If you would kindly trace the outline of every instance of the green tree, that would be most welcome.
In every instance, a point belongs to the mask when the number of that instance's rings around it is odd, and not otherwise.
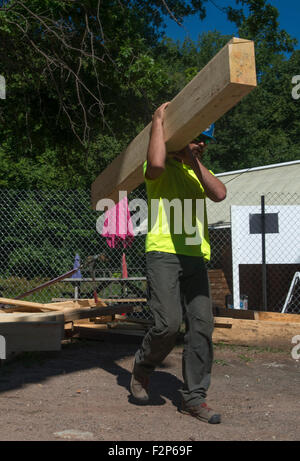
[[[217,144],[209,146],[205,156],[205,161],[216,172],[227,171],[299,159],[299,132],[300,104],[292,98],[292,76],[299,74],[299,52],[294,50],[296,40],[280,29],[278,21],[278,10],[265,1],[253,2],[239,2],[249,7],[248,16],[242,11],[233,18],[240,25],[239,36],[248,39],[254,40],[255,44],[258,87],[231,110],[216,122],[216,136],[218,140]],[[198,41],[185,40],[183,45],[166,40],[166,49],[165,60],[168,64],[167,55],[172,57],[170,69],[173,73],[173,87],[179,90],[221,49],[230,37],[221,35],[217,30],[199,35]]]
[[[298,159],[300,146],[299,139],[299,128],[300,106],[296,104],[291,95],[292,86],[291,82],[292,76],[298,73],[299,65],[299,57],[298,52],[294,50],[297,41],[285,31],[280,29],[278,19],[278,10],[264,0],[256,1],[240,2],[249,6],[249,17],[242,15],[240,23],[239,36],[254,40],[255,46],[258,87],[240,103],[217,122],[218,138],[218,145],[212,146],[209,153],[209,160],[214,164],[217,171],[226,171],[242,168],[248,168]]]
[[[215,31],[202,35],[196,43],[186,40],[182,46],[163,39],[166,14],[180,23],[188,15],[196,14],[202,19],[205,15],[206,0],[181,1],[177,0],[150,0],[146,2],[139,0],[82,0],[76,1],[40,0],[0,1],[0,40],[3,45],[0,50],[1,70],[7,81],[7,101],[1,101],[0,118],[2,129],[0,136],[0,185],[8,187],[39,188],[86,188],[99,173],[151,119],[152,112],[162,101],[169,100],[210,60],[229,38]],[[292,52],[295,42],[279,27],[277,10],[265,0],[237,0],[237,8],[224,7],[224,14],[240,26],[239,33],[242,37],[254,39],[256,44],[257,65],[260,88],[217,123],[219,144],[210,148],[210,159],[217,169],[248,165],[251,157],[250,148],[254,133],[257,138],[270,139],[262,133],[266,128],[261,121],[267,119],[263,112],[271,99],[275,105],[278,98],[268,83],[273,77],[279,85],[280,77],[275,77],[277,68],[282,73],[287,59],[283,53]],[[260,161],[267,160],[270,147],[265,146],[259,157]],[[282,136],[285,122],[282,115],[277,127]],[[258,103],[263,100],[264,108]],[[224,153],[220,159],[218,152]]]
[[[2,71],[7,81],[7,100],[1,105],[0,118],[2,126],[0,137],[0,156],[2,167],[0,174],[0,185],[15,187],[57,187],[61,188],[88,187],[93,178],[113,156],[117,155],[148,121],[156,104],[160,99],[168,78],[157,64],[154,51],[162,21],[161,2],[123,2],[115,0],[67,1],[32,0],[24,1],[11,0],[3,3],[0,15],[0,40],[3,45],[0,51]],[[173,2],[176,14],[182,15],[191,13],[196,9]]]

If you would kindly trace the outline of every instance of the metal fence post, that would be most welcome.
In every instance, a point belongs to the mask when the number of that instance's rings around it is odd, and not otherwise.
[[[265,214],[265,196],[261,196],[261,213],[262,235],[262,297],[263,301],[262,305],[263,307],[263,311],[267,311],[267,283],[266,262],[266,235]]]

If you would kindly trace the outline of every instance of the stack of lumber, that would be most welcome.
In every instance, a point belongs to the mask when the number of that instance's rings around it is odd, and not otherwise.
[[[214,316],[214,323],[213,342],[245,346],[253,346],[266,348],[271,347],[271,348],[292,349],[292,337],[300,334],[300,315],[294,314],[285,314],[270,312],[264,312],[248,310],[236,310],[216,307],[213,312]],[[84,338],[103,339],[104,335],[109,336],[118,334],[122,336],[128,335],[132,336],[143,337],[147,329],[151,326],[152,322],[148,320],[129,320],[125,317],[116,316],[113,322],[94,323],[92,324],[86,321],[76,321],[74,330],[77,336]]]
[[[81,319],[87,319],[121,313],[132,312],[134,308],[132,304],[120,304],[108,305],[100,300],[96,304],[93,299],[78,300],[45,304],[5,298],[0,298],[0,303],[6,307],[0,309],[0,334],[2,341],[5,340],[6,356],[14,352],[61,350],[61,343],[65,336],[65,329],[67,324],[76,322]]]
[[[222,326],[225,328],[215,328],[213,335],[214,342],[218,343],[264,347],[292,349],[292,338],[300,334],[300,315],[296,314],[254,311],[250,310],[246,311],[221,308],[216,308],[214,312],[215,318],[215,327]]]
[[[133,319],[120,314],[134,312],[138,307],[132,303],[127,302],[121,303],[107,304],[100,300],[96,304],[93,299],[73,300],[45,304],[4,298],[0,298],[0,303],[6,306],[0,309],[0,336],[6,339],[6,355],[15,352],[60,350],[67,330],[79,337],[102,338],[104,333],[127,335],[141,337],[152,324],[151,320]],[[235,310],[215,307],[213,312],[215,328],[213,335],[213,342],[218,343],[291,349],[292,345],[292,338],[300,334],[300,315],[269,312]],[[96,319],[92,323],[91,319]]]

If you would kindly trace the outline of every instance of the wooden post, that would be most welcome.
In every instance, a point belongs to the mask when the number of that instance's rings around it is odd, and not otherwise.
[[[267,282],[266,261],[266,230],[265,209],[265,196],[261,196],[261,208],[262,240],[262,295],[263,301],[262,303],[263,307],[263,311],[267,311]]]
[[[166,110],[166,116],[164,124],[165,139],[168,152],[180,150],[203,131],[233,107],[256,87],[256,74],[254,48],[254,42],[233,37],[217,54],[184,88],[170,103]],[[130,192],[137,187],[144,181],[142,167],[146,158],[151,128],[151,122],[144,129],[119,156],[115,158],[112,162],[95,180],[92,185],[91,192],[92,206],[95,210],[101,199],[112,199],[116,204],[119,200],[119,191]]]

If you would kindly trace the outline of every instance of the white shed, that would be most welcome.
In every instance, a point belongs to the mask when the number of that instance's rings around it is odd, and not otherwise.
[[[207,200],[208,220],[211,232],[219,234],[217,241],[221,241],[225,230],[230,231],[231,241],[227,240],[224,244],[228,246],[226,255],[232,257],[231,267],[232,271],[233,303],[234,308],[239,308],[240,292],[240,269],[244,266],[242,279],[249,275],[251,270],[261,273],[257,266],[264,264],[273,269],[277,265],[277,273],[292,272],[287,276],[292,279],[295,270],[300,270],[300,160],[223,173],[215,175],[227,186],[227,197],[223,202],[217,203]],[[275,229],[266,229],[265,239],[263,239],[261,230],[253,231],[254,217],[259,224],[261,217],[261,199],[264,195],[265,211],[267,216],[275,220]],[[270,275],[269,283],[272,287],[272,295],[278,287]],[[287,294],[288,286],[284,285],[284,293]],[[245,276],[245,265],[248,265],[247,274]],[[282,291],[278,297],[284,296]]]
[[[283,163],[221,173],[215,175],[227,186],[227,197],[222,203],[215,203],[209,200],[207,202],[209,225],[213,227],[229,227],[231,222],[230,213],[230,209],[232,205],[260,205],[262,194],[266,197],[265,201],[267,205],[300,205],[300,160]]]

